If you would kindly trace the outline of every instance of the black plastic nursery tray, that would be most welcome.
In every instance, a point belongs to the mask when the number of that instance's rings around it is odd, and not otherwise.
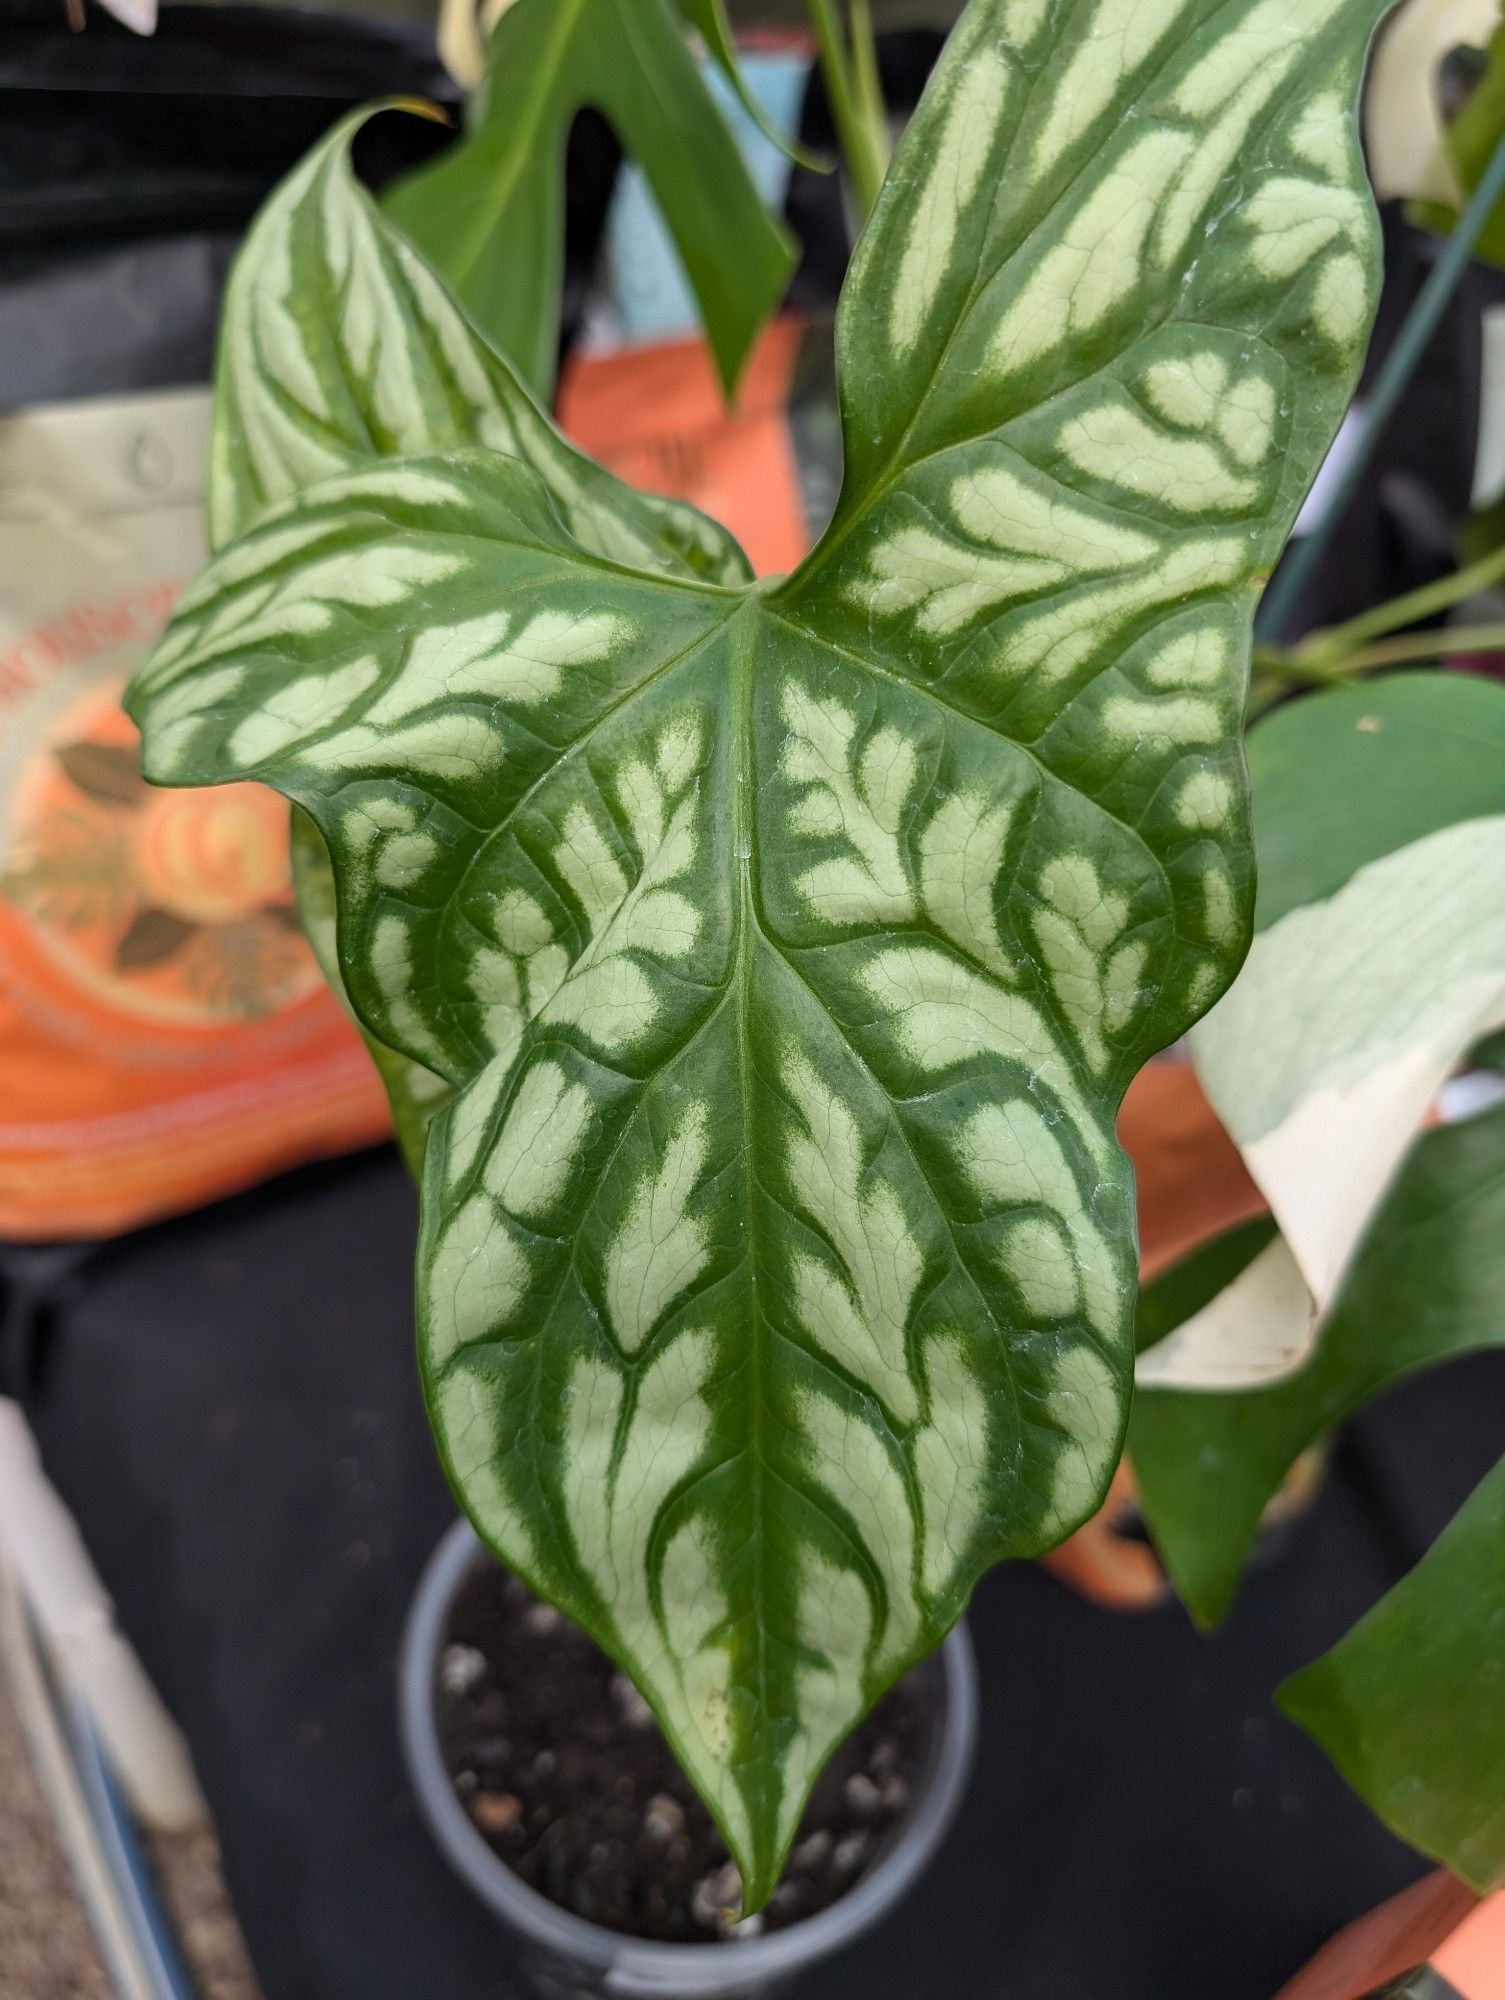
[[[433,1850],[405,1783],[395,1732],[394,1667],[402,1622],[419,1568],[454,1513],[430,1450],[415,1380],[408,1295],[415,1200],[396,1159],[380,1153],[300,1173],[216,1208],[95,1251],[63,1281],[51,1270],[31,1402],[47,1463],[73,1505],[130,1632],[189,1736],[222,1832],[228,1878],[269,2000],[493,2000],[506,1989],[510,1946]],[[1327,1646],[1418,1557],[1498,1453],[1505,1357],[1489,1355],[1418,1380],[1380,1403],[1345,1434],[1321,1498],[1274,1563],[1255,1572],[1226,1631],[1202,1641],[1175,1606],[1131,1616],[1097,1610],[1033,1567],[1007,1568],[984,1582],[971,1615],[984,1691],[980,1764],[954,1834],[929,1876],[891,1923],[809,1982],[810,1999],[1265,2000],[1335,1928],[1421,1873],[1425,1864],[1384,1832],[1268,1697],[1277,1680]],[[22,1333],[22,1291],[12,1287],[12,1334]]]

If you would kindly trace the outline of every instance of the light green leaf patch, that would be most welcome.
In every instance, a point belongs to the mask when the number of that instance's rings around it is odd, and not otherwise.
[[[1441,1084],[1471,1043],[1505,1016],[1505,689],[1437,671],[1309,698],[1282,710],[1250,734],[1261,886],[1256,938],[1236,986],[1194,1033],[1191,1047],[1204,1087],[1269,1202],[1285,1240],[1140,1365],[1146,1386],[1231,1388],[1275,1379],[1301,1366],[1377,1205]]]
[[[369,1030],[456,1089],[426,1149],[418,1297],[426,1390],[442,1450],[467,1507],[502,1556],[627,1663],[729,1838],[753,1909],[767,1896],[822,1761],[868,1705],[949,1627],[987,1564],[1051,1546],[1097,1505],[1119,1454],[1128,1405],[1135,1264],[1130,1173],[1113,1128],[1127,1082],[1228,984],[1246,944],[1251,875],[1240,736],[1253,601],[1350,394],[1374,293],[1374,233],[1349,113],[1378,0],[1079,6],[1057,22],[1037,0],[973,0],[915,120],[855,261],[837,328],[848,479],[831,533],[791,579],[750,589],[669,574],[589,543],[561,512],[548,468],[479,448],[402,459],[326,482],[234,543],[192,593],[132,696],[157,782],[263,778],[315,819],[339,877],[339,953],[351,999]]]

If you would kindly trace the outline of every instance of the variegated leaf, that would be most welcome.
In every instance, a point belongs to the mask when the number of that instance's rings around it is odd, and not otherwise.
[[[628,565],[736,585],[751,578],[746,560],[727,531],[688,504],[637,493],[561,439],[507,357],[488,343],[406,236],[383,215],[350,170],[350,143],[373,112],[367,108],[339,121],[266,202],[238,255],[226,292],[216,373],[209,513],[211,546],[221,548],[270,508],[323,479],[368,461],[472,443],[519,458],[546,482],[566,528],[589,550]],[[425,112],[423,104],[394,101],[391,109]]]
[[[1141,1386],[1196,1390],[1258,1387],[1295,1374],[1310,1357],[1376,1209],[1442,1085],[1474,1040],[1505,1020],[1505,690],[1473,677],[1436,671],[1391,675],[1375,686],[1328,690],[1277,710],[1249,733],[1261,880],[1254,943],[1234,988],[1192,1035],[1192,1052],[1204,1089],[1280,1223],[1281,1235],[1179,1329],[1140,1359]]]
[[[450,444],[480,444],[521,459],[545,479],[565,525],[585,548],[630,564],[736,585],[751,573],[731,536],[691,506],[634,492],[560,438],[506,359],[488,344],[406,238],[385,218],[351,172],[350,143],[371,112],[362,110],[340,121],[267,201],[237,259],[226,293],[217,366],[209,513],[212,546],[222,547],[272,507],[331,474],[370,461]],[[295,815],[293,853],[300,912],[323,970],[338,993],[344,988],[333,937],[335,892],[326,854],[311,823]],[[366,1040],[388,1089],[402,1151],[417,1170],[427,1125],[448,1087],[423,1065],[382,1044],[366,1030]]]
[[[419,1285],[424,1378],[443,1453],[468,1508],[499,1552],[628,1664],[731,1840],[754,1908],[768,1893],[815,1773],[866,1705],[951,1624],[984,1566],[1055,1542],[1096,1506],[1120,1451],[1132,1365],[1133,1191],[1113,1120],[1128,1079],[1227,985],[1247,942],[1250,868],[1240,730],[1253,601],[1350,393],[1373,301],[1375,236],[1351,106],[1378,0],[973,0],[901,149],[848,283],[838,334],[849,477],[833,529],[793,578],[748,589],[656,576],[581,544],[535,469],[485,450],[447,451],[332,480],[233,545],[191,595],[133,696],[158,782],[261,776],[316,819],[340,876],[340,961],[363,1020],[458,1089],[428,1143]]]

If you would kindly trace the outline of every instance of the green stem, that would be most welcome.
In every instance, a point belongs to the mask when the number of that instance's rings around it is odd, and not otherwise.
[[[854,198],[863,222],[872,211],[886,170],[884,127],[874,128],[871,103],[864,100],[867,93],[876,88],[876,61],[871,52],[872,30],[864,5],[860,14],[870,52],[864,53],[860,34],[856,71],[832,0],[809,0],[811,19],[820,53],[823,77]],[[864,84],[861,70],[871,63],[871,78]]]
[[[1477,653],[1505,653],[1505,622],[1475,626],[1459,626],[1436,631],[1403,634],[1356,651],[1344,663],[1349,673],[1362,673],[1400,664]]]
[[[1408,315],[1375,384],[1358,437],[1322,515],[1311,531],[1293,545],[1261,606],[1261,629],[1278,639],[1283,634],[1319,564],[1337,526],[1367,472],[1377,446],[1435,332],[1485,226],[1505,190],[1505,139],[1502,135],[1482,179]]]
[[[1462,569],[1380,605],[1352,619],[1308,636],[1292,653],[1296,659],[1345,657],[1371,640],[1434,616],[1505,580],[1505,547]]]
[[[1255,678],[1272,679],[1287,686],[1304,687],[1344,683],[1352,676],[1348,661],[1333,662],[1272,649],[1258,649],[1253,657],[1252,672]]]
[[[1305,659],[1273,649],[1257,649],[1253,658],[1245,719],[1247,727],[1296,690],[1348,685],[1355,675],[1349,664]]]
[[[1505,622],[1402,634],[1342,653],[1284,653],[1270,649],[1259,649],[1253,662],[1255,678],[1297,686],[1340,685],[1369,672],[1420,661],[1430,661],[1471,654],[1505,654]]]
[[[880,78],[876,41],[869,0],[850,0],[851,30],[856,97],[872,158],[877,164],[879,185],[886,174],[892,152],[887,109]]]

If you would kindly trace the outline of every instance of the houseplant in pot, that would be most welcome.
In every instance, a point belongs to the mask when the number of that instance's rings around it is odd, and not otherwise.
[[[468,1515],[508,1568],[599,1642],[639,1689],[737,1861],[745,1916],[769,1903],[822,1765],[889,1686],[936,1648],[989,1563],[1050,1548],[1097,1507],[1121,1453],[1133,1365],[1133,1189],[1113,1119],[1132,1075],[1217,1000],[1246,949],[1252,880],[1241,734],[1252,605],[1348,399],[1374,300],[1376,241],[1351,110],[1378,0],[1095,0],[973,0],[902,144],[854,256],[837,334],[847,476],[832,528],[793,576],[754,582],[731,539],[693,510],[635,495],[568,447],[426,262],[356,186],[341,127],[276,196],[247,248],[227,305],[211,502],[219,550],[132,693],[156,783],[269,782],[304,815],[309,906],[333,869],[337,974],[406,1108],[424,1196],[417,1287],[421,1366],[440,1451]],[[550,0],[518,0],[502,20],[520,38]]]

